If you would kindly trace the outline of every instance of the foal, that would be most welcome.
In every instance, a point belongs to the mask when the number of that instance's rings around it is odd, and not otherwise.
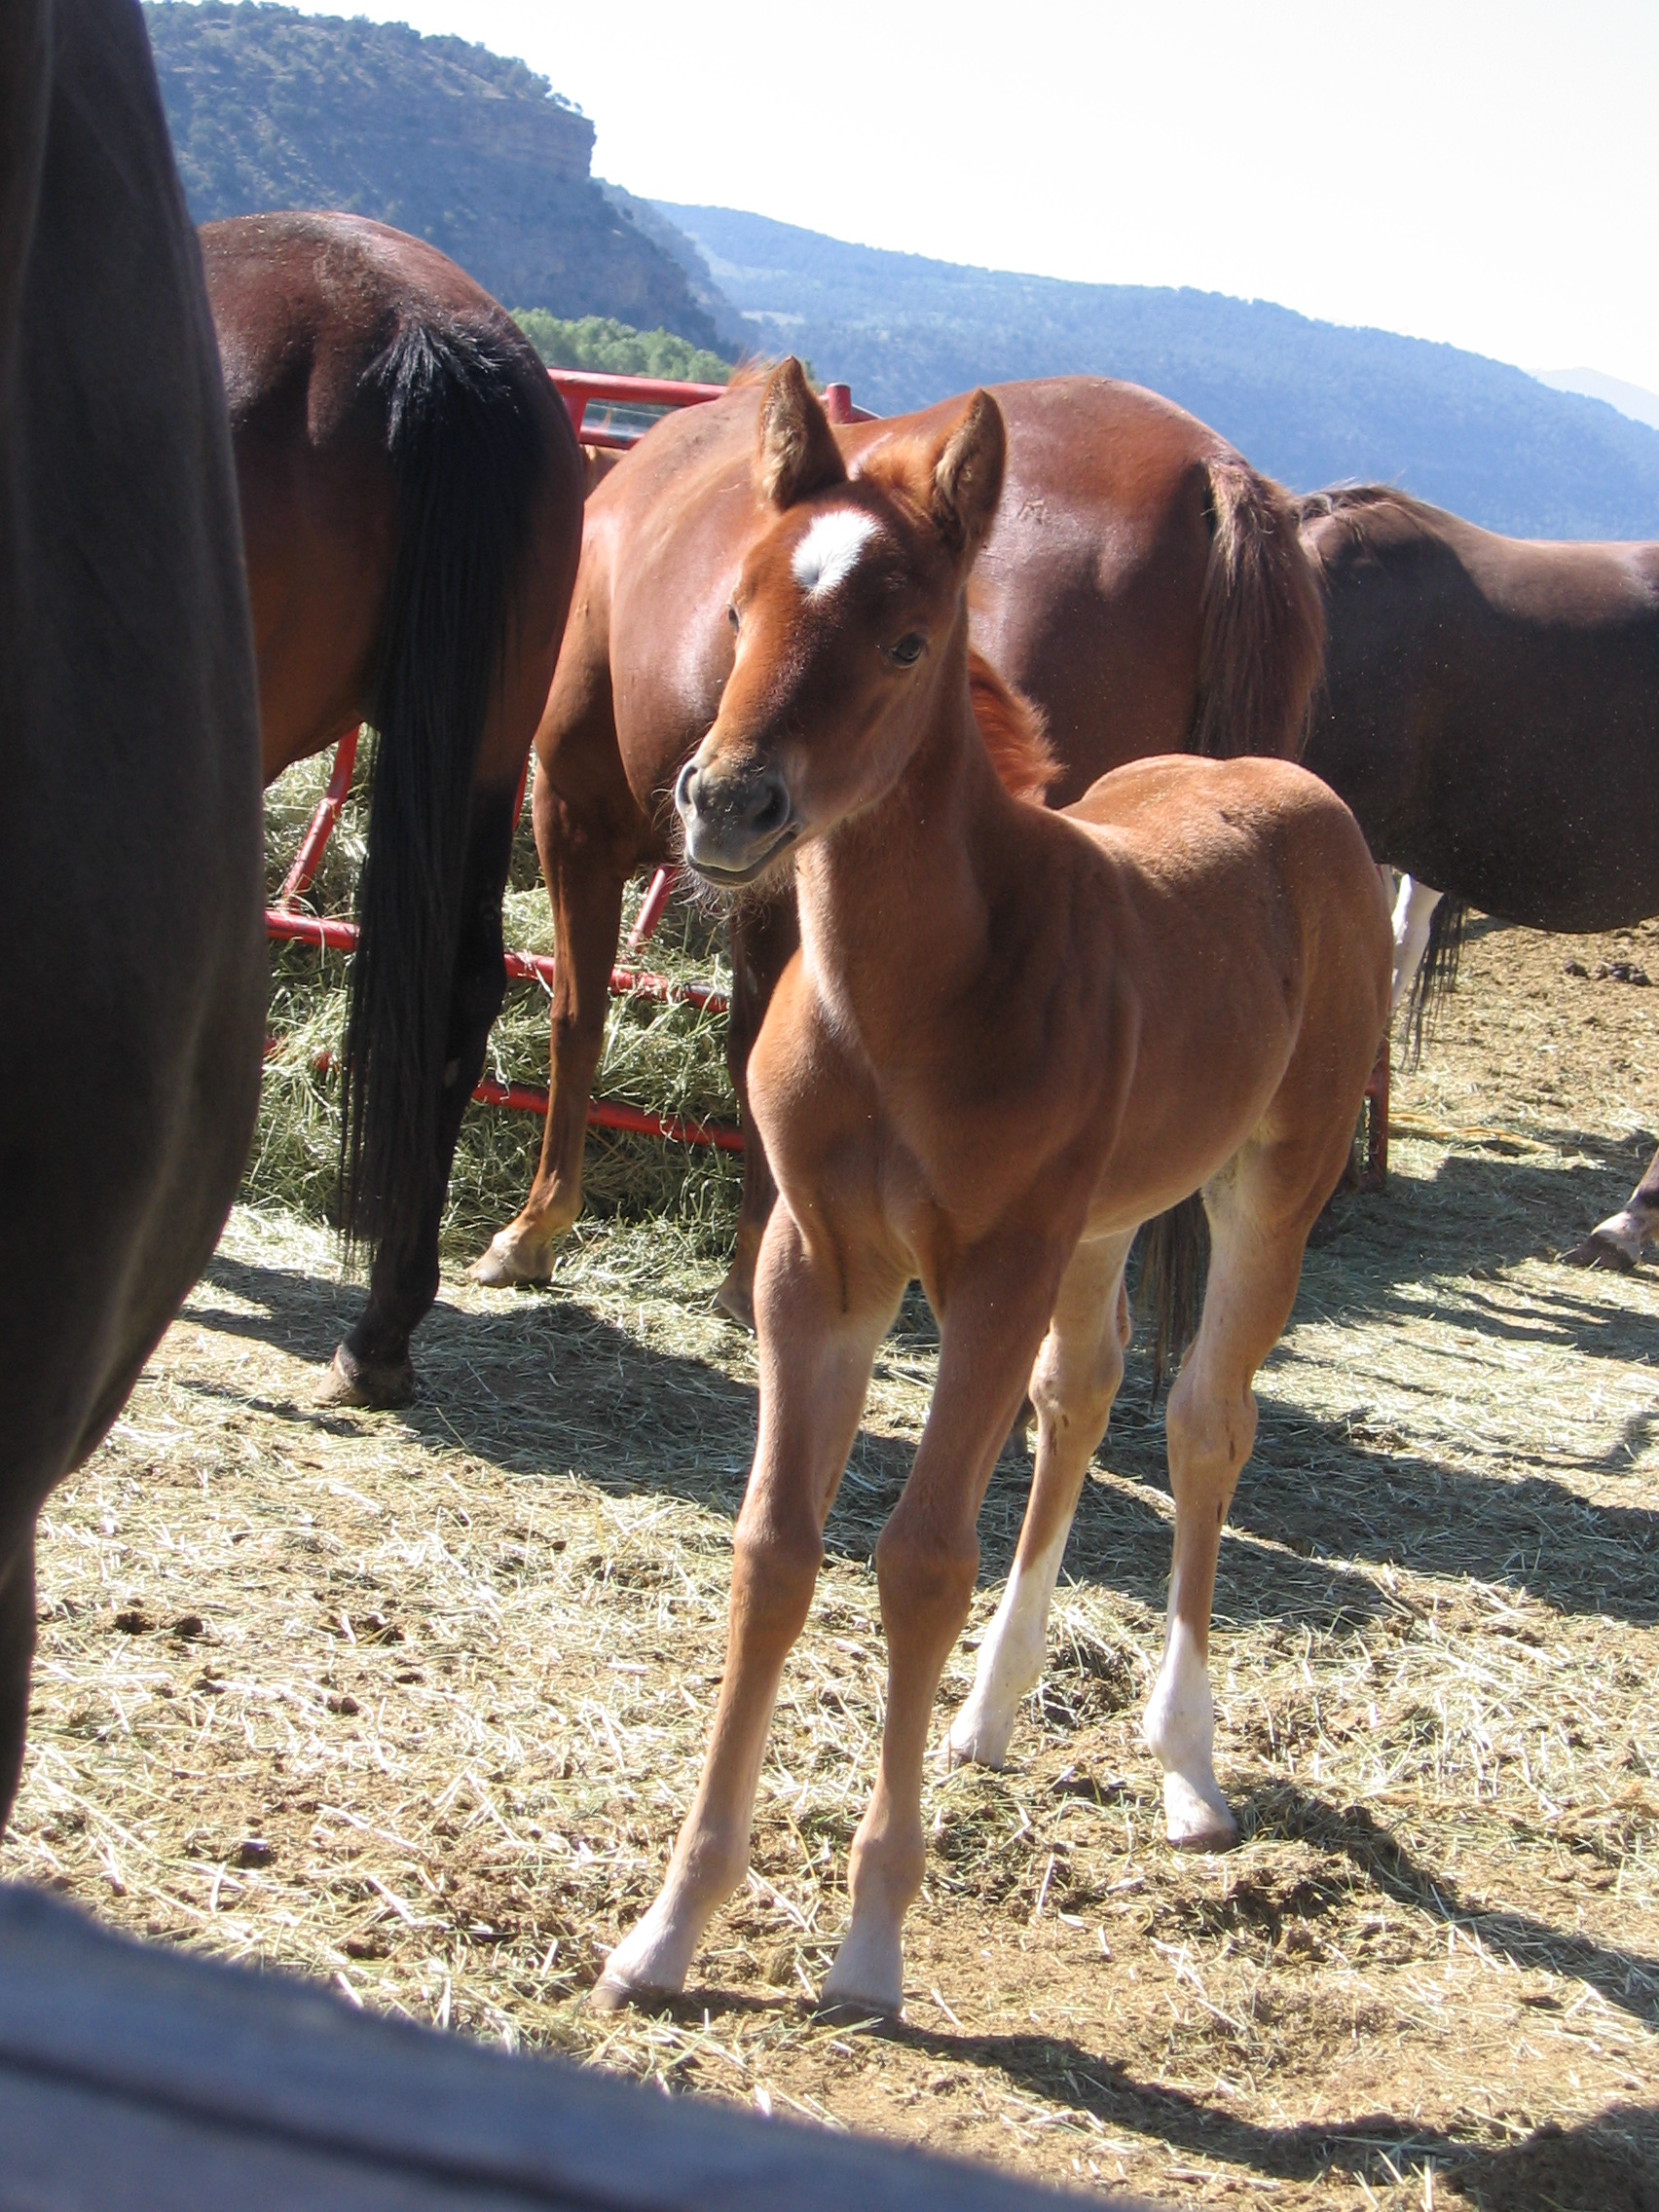
[[[680,1989],[703,1928],[744,1873],[757,1777],[781,1669],[811,1604],[827,1515],[860,1419],[875,1352],[909,1278],[920,1275],[941,1326],[938,1385],[913,1468],[875,1554],[890,1665],[879,1780],[851,1852],[852,1918],[824,1999],[896,2012],[903,2000],[902,1920],[924,1875],[921,1789],[928,1722],[943,1663],[967,1616],[977,1571],[977,1514],[995,1461],[1027,1390],[1039,1418],[1036,1473],[1013,1579],[952,1742],[966,1755],[1001,1759],[1016,1700],[1040,1671],[1048,1603],[1089,1457],[1104,1433],[1129,1333],[1122,1272],[1137,1226],[1202,1188],[1214,1248],[1201,1324],[1167,1404],[1169,1465],[1177,1514],[1167,1643],[1144,1729],[1162,1765],[1169,1839],[1207,1849],[1236,1832],[1213,1773],[1206,1641],[1221,1525],[1257,1423],[1250,1381],[1290,1314],[1308,1230],[1339,1178],[1388,1007],[1389,933],[1377,874],[1351,815],[1316,779],[1280,760],[1153,759],[1115,771],[1062,816],[1017,802],[1001,786],[975,722],[968,684],[966,581],[1000,497],[1006,433],[994,400],[977,392],[954,423],[883,445],[852,479],[796,362],[772,375],[761,409],[757,476],[773,517],[748,552],[731,608],[737,653],[716,720],[676,789],[690,862],[715,884],[745,885],[793,852],[803,942],[775,994],[750,1066],[751,1099],[781,1187],[756,1268],[761,1406],[756,1460],[736,1530],[728,1649],[707,1763],[659,1899],[608,1960],[597,2002]]]

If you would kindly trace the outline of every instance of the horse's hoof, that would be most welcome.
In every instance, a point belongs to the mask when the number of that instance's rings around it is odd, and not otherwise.
[[[518,1245],[509,1241],[504,1232],[496,1236],[485,1253],[468,1271],[469,1279],[485,1287],[544,1286],[552,1280],[552,1259],[544,1253],[532,1258]]]
[[[342,1343],[316,1391],[314,1400],[319,1406],[389,1411],[407,1404],[414,1395],[414,1371],[407,1354],[400,1361],[363,1362]]]
[[[903,2010],[903,1961],[901,1945],[891,1940],[867,1940],[849,1931],[824,1982],[814,2010],[822,2017],[902,2019]]]
[[[635,2006],[649,2007],[654,2003],[662,2005],[669,2003],[672,1993],[652,1991],[602,1976],[589,1993],[588,2008],[600,2013],[614,2014]]]
[[[756,1331],[752,1282],[738,1278],[734,1271],[728,1273],[714,1296],[714,1306],[733,1322],[753,1335]]]
[[[1171,1848],[1193,1853],[1216,1853],[1231,1850],[1239,1839],[1236,1820],[1213,1784],[1199,1788],[1183,1776],[1172,1772],[1165,1774],[1163,1788],[1166,1838]]]
[[[1562,1263],[1572,1267],[1597,1269],[1624,1273],[1636,1272],[1637,1260],[1619,1244],[1598,1231],[1593,1233],[1578,1246],[1561,1255]]]

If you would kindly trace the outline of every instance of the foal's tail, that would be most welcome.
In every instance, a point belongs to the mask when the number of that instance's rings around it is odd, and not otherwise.
[[[382,1237],[422,1182],[433,1154],[476,760],[518,607],[535,504],[548,465],[543,429],[529,398],[524,356],[511,335],[482,324],[408,318],[365,380],[384,404],[386,447],[396,483],[398,540],[384,620],[371,719],[379,737],[366,854],[357,888],[359,941],[353,964],[343,1070],[341,1225],[349,1244]]]
[[[1406,1066],[1413,1069],[1419,1065],[1424,1041],[1456,986],[1469,911],[1467,902],[1452,893],[1439,900],[1430,918],[1429,930],[1423,955],[1406,1001],[1404,1022]]]
[[[1202,595],[1198,690],[1190,749],[1213,756],[1261,754],[1299,758],[1306,738],[1309,705],[1323,663],[1325,626],[1322,596],[1315,568],[1300,537],[1296,505],[1282,490],[1234,454],[1209,460],[1207,511],[1212,542]]]
[[[1139,1311],[1153,1320],[1151,1402],[1156,1405],[1165,1378],[1175,1372],[1198,1326],[1202,1308],[1209,1253],[1208,1224],[1200,1193],[1195,1193],[1146,1225],[1135,1302]]]

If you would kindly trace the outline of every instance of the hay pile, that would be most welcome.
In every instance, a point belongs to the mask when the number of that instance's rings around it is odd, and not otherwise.
[[[279,1046],[267,1063],[259,1125],[243,1194],[250,1202],[285,1206],[311,1218],[332,1219],[339,1144],[338,1077],[317,1069],[320,1056],[338,1053],[345,1027],[347,959],[304,944],[272,945],[271,1033]],[[637,997],[613,1006],[597,1088],[601,1094],[645,1108],[728,1122],[737,1117],[724,1060],[724,1023],[689,1006],[666,1006]],[[728,1154],[596,1130],[588,1144],[584,1180],[588,1206],[595,1218],[666,1219],[688,1232],[698,1251],[717,1252],[732,1233],[740,1167]],[[442,1237],[446,1257],[472,1259],[524,1202],[539,1152],[540,1124],[534,1116],[474,1106],[462,1125]],[[498,1081],[546,1086],[548,1071],[548,995],[539,983],[516,983],[492,1035],[486,1072]],[[373,748],[364,741],[351,793],[305,905],[315,912],[350,918],[366,828],[366,780]],[[646,964],[660,972],[730,986],[721,934],[706,913],[678,899],[651,940]],[[267,797],[267,890],[273,900],[328,777],[324,757],[291,768]],[[503,917],[507,944],[539,954],[555,950],[548,900],[539,879],[527,804],[519,827]],[[623,927],[631,926],[645,886],[643,877],[629,889]]]
[[[1262,1435],[1223,1546],[1214,1652],[1219,1767],[1245,1832],[1227,1859],[1176,1860],[1160,1843],[1158,1775],[1135,1731],[1161,1637],[1170,1511],[1138,1352],[1078,1517],[1044,1682],[1016,1732],[1009,1773],[934,1776],[929,1881],[911,1919],[906,2025],[886,2035],[819,2024],[807,2005],[843,1917],[846,1849],[872,1781],[884,1675],[871,1549],[924,1418],[938,1346],[919,1301],[884,1346],[810,1623],[787,1673],[761,1789],[753,1877],[713,1930],[684,2003],[655,2018],[583,2009],[605,1949],[650,1899],[695,1779],[720,1661],[730,1528],[754,1441],[754,1348],[707,1309],[724,1258],[696,1210],[585,1220],[544,1295],[477,1292],[453,1268],[415,1349],[424,1390],[404,1415],[318,1414],[308,1394],[354,1303],[320,1221],[270,1203],[245,1207],[105,1447],[47,1509],[32,1748],[4,1872],[55,1883],[123,1926],[311,1973],[360,2002],[835,2125],[856,2125],[1175,2203],[1636,2211],[1653,2205],[1659,2163],[1659,1788],[1650,1687],[1659,1675],[1659,1278],[1568,1274],[1548,1259],[1627,1192],[1659,1125],[1653,994],[1561,980],[1569,946],[1494,931],[1476,938],[1451,1022],[1397,1103],[1442,1135],[1400,1142],[1385,1200],[1351,1199],[1309,1263],[1295,1322],[1262,1381]],[[982,1593],[940,1698],[940,1731],[962,1694],[1014,1543],[1029,1465],[1014,1439],[986,1500]]]

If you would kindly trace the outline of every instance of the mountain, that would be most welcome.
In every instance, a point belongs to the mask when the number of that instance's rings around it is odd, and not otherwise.
[[[704,257],[703,281],[742,310],[757,350],[809,355],[820,376],[850,382],[856,401],[883,413],[911,409],[972,385],[1079,371],[1122,377],[1165,393],[1216,427],[1260,466],[1299,490],[1346,480],[1387,480],[1494,530],[1527,536],[1659,538],[1659,433],[1596,399],[1554,390],[1520,370],[1448,346],[1315,321],[1276,306],[1191,290],[1080,284],[966,267],[855,245],[733,209],[656,203],[658,214],[686,234]]]
[[[1590,368],[1579,367],[1556,371],[1534,371],[1537,381],[1555,389],[1589,396],[1600,400],[1635,421],[1659,428],[1659,394]]]
[[[727,352],[679,263],[590,177],[594,126],[524,64],[454,37],[422,37],[407,26],[304,16],[281,6],[147,0],[144,10],[180,172],[195,221],[278,208],[335,208],[369,215],[427,240],[444,250],[505,305],[543,309],[560,317],[609,316],[640,329],[664,328],[699,347]]]

